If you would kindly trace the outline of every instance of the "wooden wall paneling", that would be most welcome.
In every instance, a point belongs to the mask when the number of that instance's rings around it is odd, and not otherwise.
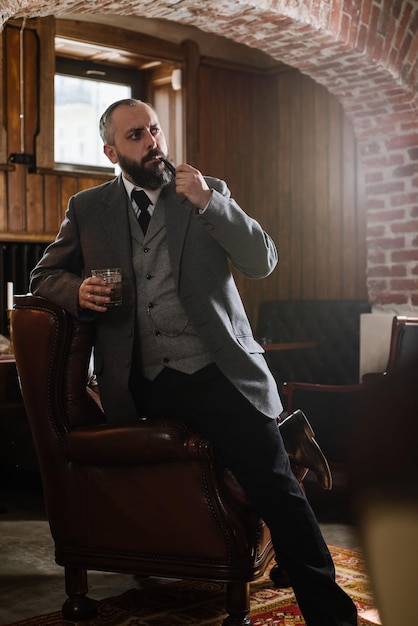
[[[224,124],[225,132],[224,136],[219,138],[220,147],[223,153],[225,172],[228,180],[233,187],[233,193],[248,214],[254,217],[257,210],[254,201],[254,181],[252,177],[253,146],[251,144],[251,130],[252,119],[248,92],[252,87],[252,76],[241,72],[235,72],[232,77],[231,86],[224,111]],[[230,124],[230,120],[238,117],[239,123]],[[228,81],[227,76],[223,78]]]
[[[231,191],[232,196],[248,215],[257,219],[261,219],[261,203],[257,201],[262,198],[261,182],[256,175],[254,132],[254,102],[251,95],[255,87],[255,78],[252,74],[240,71],[231,73],[223,70],[222,75],[226,97],[225,106],[221,114],[220,128],[224,128],[222,134],[215,131],[219,148],[222,154],[222,165],[223,169],[218,176],[224,177]],[[240,272],[235,271],[234,276],[250,320],[254,320],[258,309],[260,281],[247,279]]]
[[[183,130],[184,134],[183,141],[185,160],[196,167],[201,167],[200,160],[201,156],[200,151],[199,114],[202,105],[200,89],[201,89],[200,60],[200,53],[198,45],[194,42],[190,40],[185,40],[182,44],[182,53],[184,57],[183,70]]]
[[[55,175],[44,175],[43,180],[44,198],[43,196],[44,208],[44,221],[45,233],[51,233],[56,234],[63,217],[60,193],[59,176]]]
[[[7,179],[6,172],[0,171],[0,232],[6,231],[7,227]]]
[[[214,176],[224,179],[232,186],[234,182],[228,175],[228,171],[226,151],[226,144],[228,136],[231,136],[233,127],[232,118],[228,117],[227,110],[228,105],[227,98],[230,94],[230,90],[232,87],[233,74],[231,75],[221,69],[214,68],[213,72],[212,85],[216,82],[217,90],[217,97],[212,99],[210,121],[211,125],[212,143],[212,154],[211,165],[208,174]],[[237,156],[237,147],[235,145],[234,152]]]
[[[316,278],[317,276],[315,295],[316,299],[327,299],[331,297],[329,285],[329,239],[331,235],[329,227],[328,168],[329,164],[328,159],[329,134],[328,115],[328,94],[325,89],[316,88],[314,94],[314,117],[315,145],[313,157],[313,163],[315,174],[316,222],[315,226],[316,240]]]
[[[216,119],[218,102],[217,104],[215,95],[218,91],[218,85],[213,67],[201,65],[199,75],[199,100],[201,104],[199,111],[199,144],[200,148],[199,157],[199,167],[205,175],[213,174],[215,168],[213,165],[217,160],[217,155],[215,154],[216,144],[216,127],[213,125]],[[218,127],[218,132],[223,133],[225,129]]]
[[[38,123],[38,98],[37,65],[38,39],[36,33],[31,30],[24,30],[20,27],[9,26],[5,29],[6,37],[7,71],[6,88],[6,101],[8,140],[8,154],[25,153],[34,155],[34,141]],[[15,169],[8,174],[8,191],[7,195],[8,217],[6,230],[18,233],[27,231],[26,180],[28,168],[25,164],[16,164]],[[23,56],[21,60],[20,47],[22,34],[23,44]],[[21,75],[21,65],[23,70]]]
[[[291,205],[288,217],[290,224],[290,234],[289,239],[291,244],[288,250],[290,279],[289,292],[292,299],[300,299],[303,293],[304,279],[308,273],[307,283],[310,284],[312,265],[305,263],[304,246],[306,235],[306,215],[312,208],[304,204],[303,189],[303,171],[309,168],[310,156],[305,147],[312,129],[306,127],[302,129],[302,123],[309,105],[306,97],[310,95],[299,73],[293,72],[287,77],[287,90],[289,94],[288,108],[289,128],[289,192]]]
[[[19,77],[20,65],[19,41],[20,29],[8,26],[5,30],[7,67],[6,78],[6,124],[8,131],[8,144],[7,148],[8,154],[21,152],[20,101]],[[7,189],[7,221],[5,230],[9,230],[18,232],[24,230],[24,223],[25,207],[24,202],[25,192],[25,167],[21,165],[16,165],[14,170],[8,174]]]
[[[12,24],[8,24],[3,32],[5,38],[6,78],[4,83],[6,100],[6,123],[8,134],[8,156],[12,153],[23,153],[34,154],[34,140],[38,129],[39,99],[38,65],[39,45],[39,40],[32,20],[27,21],[19,20]]]
[[[278,75],[278,100],[276,113],[277,117],[277,137],[272,136],[270,140],[276,147],[277,153],[277,173],[275,181],[275,191],[278,201],[278,214],[277,225],[279,252],[278,283],[278,299],[291,299],[293,295],[293,278],[291,274],[291,251],[293,243],[291,226],[292,222],[292,195],[290,186],[292,162],[292,157],[290,149],[291,141],[290,121],[292,104],[289,86],[290,77],[286,75]]]
[[[272,276],[262,281],[250,281],[237,277],[238,284],[252,318],[261,299],[346,299],[364,297],[365,257],[358,260],[356,249],[365,247],[364,233],[357,210],[358,183],[355,179],[358,166],[354,134],[337,100],[322,87],[295,70],[277,73],[273,78],[229,68],[212,67],[208,64],[201,67],[200,99],[202,103],[200,119],[201,163],[204,172],[225,178],[237,200],[247,212],[259,220],[276,242],[279,250],[279,265]],[[354,280],[357,288],[350,287]],[[263,90],[264,83],[270,89]]]
[[[242,74],[240,98],[243,102],[242,113],[239,130],[240,138],[240,154],[237,164],[239,175],[239,193],[235,196],[244,211],[259,222],[263,229],[270,234],[269,222],[266,217],[267,206],[270,204],[265,183],[265,177],[266,153],[261,154],[258,148],[260,143],[258,123],[253,123],[256,118],[262,84],[258,82],[261,77],[250,73],[245,81],[245,74]],[[240,275],[239,286],[248,315],[255,330],[258,316],[259,302],[263,297],[267,288],[266,279],[254,280],[245,278]]]
[[[115,174],[111,173],[113,174],[105,175],[100,177],[96,177],[92,179],[93,181],[93,185],[96,186],[100,185],[108,181],[108,180],[112,180],[115,176]]]
[[[347,270],[344,266],[343,251],[343,226],[344,214],[348,207],[344,207],[344,199],[342,193],[343,180],[349,173],[344,171],[342,164],[342,154],[344,142],[342,128],[344,120],[341,107],[337,99],[327,97],[328,123],[328,230],[327,254],[328,258],[328,291],[330,299],[340,299],[345,292],[344,279]],[[351,162],[349,166],[349,171],[353,170],[355,163]]]
[[[38,174],[28,173],[26,177],[26,217],[25,230],[30,233],[43,233],[45,229],[44,218],[44,207],[43,182],[42,177]]]
[[[99,181],[94,177],[90,177],[85,176],[77,178],[77,191],[80,191],[88,189],[98,185],[104,182],[103,180]]]
[[[39,125],[39,78],[40,74],[39,61],[39,39],[36,31],[30,30],[24,30],[23,84],[21,86],[23,91],[24,107],[24,151],[29,154],[35,156],[35,140]]]
[[[174,92],[175,109],[174,130],[177,139],[175,152],[171,151],[172,158],[174,158],[175,164],[184,163],[186,160],[186,145],[184,139],[185,109],[184,104],[183,89],[178,91]]]
[[[36,164],[38,168],[54,168],[54,85],[55,63],[55,45],[54,41],[55,29],[55,18],[51,16],[37,19],[37,25],[38,35],[40,40],[37,69],[39,89],[39,125],[36,137]]]
[[[234,197],[246,212],[257,219],[272,237],[280,249],[280,237],[277,226],[280,203],[276,189],[279,164],[279,156],[276,141],[278,123],[277,102],[278,87],[275,76],[207,64],[202,66],[200,96],[202,104],[200,115],[201,162],[203,171],[225,179]],[[271,276],[260,281],[246,279],[234,271],[235,278],[251,321],[256,327],[259,304],[264,299],[275,299],[278,293],[279,273],[278,268]]]
[[[5,125],[5,114],[4,110],[5,106],[5,98],[0,96],[0,164],[4,164],[7,163],[7,128]],[[0,31],[0,84],[3,90],[5,83],[6,48],[5,43],[4,31]]]
[[[26,230],[26,168],[20,164],[15,170],[8,173],[7,180],[7,222],[5,230],[13,232],[17,235]]]
[[[277,137],[277,130],[278,82],[275,75],[251,75],[251,105],[248,115],[248,128],[243,127],[242,132],[248,144],[248,156],[245,161],[249,166],[248,180],[250,184],[249,193],[255,209],[254,216],[260,223],[263,228],[272,238],[278,249],[280,256],[280,234],[277,226],[279,207],[275,182],[277,180],[278,154],[276,143],[270,137]],[[272,300],[277,298],[280,278],[280,261],[279,264],[270,276],[258,281],[246,281],[244,285],[246,299],[250,304],[250,312],[254,328],[257,328],[259,306],[262,300]],[[248,186],[244,177],[243,187]],[[262,123],[258,123],[261,117]]]
[[[213,139],[212,116],[212,68],[201,64],[199,71],[199,94],[198,99],[201,104],[198,110],[198,139],[200,150],[198,162],[197,166],[201,169],[204,174],[208,174],[211,168],[211,162],[213,150],[212,143]],[[190,158],[188,148],[187,153],[187,158]]]
[[[240,154],[240,147],[237,142],[237,132],[234,121],[238,116],[242,120],[242,110],[237,107],[236,97],[237,77],[225,68],[215,66],[205,61],[200,68],[199,77],[199,99],[201,103],[199,114],[200,126],[199,130],[201,151],[199,162],[199,167],[205,175],[211,175],[225,180],[229,187],[234,198],[240,203],[239,178],[238,174],[239,164],[244,155]],[[236,281],[241,291],[241,276],[234,271]],[[243,121],[242,128],[247,128],[248,124]]]
[[[317,249],[316,232],[316,218],[317,210],[315,188],[315,174],[313,166],[314,152],[316,138],[314,118],[314,95],[316,88],[315,83],[300,75],[297,80],[303,83],[303,111],[300,119],[301,131],[301,137],[303,138],[302,151],[300,162],[300,199],[303,210],[303,235],[301,256],[298,262],[300,266],[302,275],[301,290],[297,297],[307,299],[315,299],[317,277],[316,266],[316,253]]]
[[[5,87],[6,117],[6,125],[8,133],[8,140],[7,153],[16,152],[20,151],[20,101],[19,78],[20,63],[19,42],[19,29],[15,27],[7,26],[3,32],[5,39],[6,71]]]
[[[69,175],[63,175],[59,177],[60,185],[59,189],[60,195],[61,220],[61,222],[65,214],[70,197],[75,194],[78,190],[78,183],[77,178]]]

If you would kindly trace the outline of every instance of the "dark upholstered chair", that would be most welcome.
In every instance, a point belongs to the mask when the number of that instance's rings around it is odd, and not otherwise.
[[[39,460],[48,517],[55,544],[56,562],[65,568],[67,599],[62,608],[64,618],[75,621],[87,619],[95,613],[95,602],[87,597],[87,569],[157,576],[211,580],[226,583],[226,609],[228,616],[222,624],[233,626],[249,626],[249,583],[263,574],[273,555],[269,531],[248,502],[231,474],[219,464],[208,441],[169,420],[143,420],[134,425],[111,425],[105,422],[103,413],[86,386],[92,341],[92,325],[76,321],[63,310],[42,298],[29,295],[16,297],[12,326],[15,354],[23,397]]]
[[[372,586],[381,623],[387,626],[397,626],[416,623],[418,613],[418,596],[416,592],[416,582],[418,578],[418,540],[417,525],[418,503],[418,345],[407,366],[397,368],[381,379],[364,399],[361,410],[361,430],[355,433],[353,445],[355,460],[351,469],[351,506],[364,550],[368,575]]]
[[[345,472],[347,468],[347,464],[351,462],[352,448],[352,434],[358,426],[357,421],[361,412],[360,408],[369,394],[368,386],[380,384],[384,377],[403,368],[407,368],[409,364],[418,354],[418,317],[394,316],[392,324],[391,338],[388,361],[385,372],[365,374],[361,383],[349,385],[328,385],[300,382],[289,382],[284,384],[281,389],[287,411],[291,412],[298,408],[305,412],[315,432],[317,440],[321,442],[321,447],[332,469]]]
[[[285,382],[293,381],[339,385],[356,384],[359,380],[360,324],[360,316],[371,311],[369,302],[362,300],[276,300],[262,302],[259,311],[257,326],[257,335],[262,343],[294,344],[314,342],[314,346],[302,349],[291,349],[266,352],[266,358],[279,387]]]
[[[418,317],[404,316],[400,315],[393,318],[390,344],[388,360],[385,371],[383,373],[384,376],[409,366],[410,363],[415,360],[418,354]],[[382,373],[370,373],[363,375],[363,382],[371,381],[377,375],[377,382]]]

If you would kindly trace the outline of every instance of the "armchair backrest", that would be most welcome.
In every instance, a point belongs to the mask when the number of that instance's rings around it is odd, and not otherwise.
[[[417,358],[418,352],[418,317],[404,316],[395,316],[392,323],[391,340],[388,361],[385,373],[389,373],[402,367],[409,365],[412,360]]]
[[[92,345],[92,325],[78,321],[61,308],[38,295],[15,296],[15,308],[12,320],[13,343],[23,398],[34,436],[35,442],[38,448],[37,432],[44,430],[44,417],[47,412],[49,422],[60,445],[65,447],[65,433],[80,425],[89,425],[103,421],[103,414],[86,389]]]

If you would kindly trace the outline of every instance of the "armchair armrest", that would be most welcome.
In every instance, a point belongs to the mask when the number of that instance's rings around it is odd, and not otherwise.
[[[362,383],[347,385],[334,385],[298,382],[289,382],[282,385],[282,394],[287,411],[290,413],[300,408],[306,415],[315,433],[316,438],[331,466],[336,470],[346,466],[351,456],[351,442],[353,429],[357,424],[359,413],[366,391],[370,386]]]
[[[386,372],[370,372],[363,374],[362,378],[362,382],[365,384],[376,383],[384,379],[382,377],[386,376]]]
[[[204,456],[209,457],[211,450],[210,443],[203,439],[191,434],[183,424],[172,421],[157,419],[144,419],[135,424],[117,425],[104,423],[96,425],[79,427],[65,434],[66,457],[72,462],[90,466],[120,466],[149,464],[176,459],[198,458]]]
[[[293,407],[293,397],[298,392],[306,392],[330,394],[347,394],[362,391],[364,387],[362,383],[347,385],[340,385],[324,384],[301,382],[285,382],[282,386],[281,391],[282,395],[289,400],[292,405],[287,407],[289,411],[292,411],[299,407]]]

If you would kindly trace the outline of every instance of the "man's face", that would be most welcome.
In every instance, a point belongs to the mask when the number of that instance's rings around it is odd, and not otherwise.
[[[160,127],[157,115],[148,105],[141,103],[135,106],[129,106],[121,105],[112,112],[113,145],[105,144],[104,151],[110,161],[114,164],[118,163],[123,172],[130,181],[139,186],[149,189],[156,189],[166,186],[170,181],[172,176],[158,157],[167,157],[167,145],[164,133]]]

